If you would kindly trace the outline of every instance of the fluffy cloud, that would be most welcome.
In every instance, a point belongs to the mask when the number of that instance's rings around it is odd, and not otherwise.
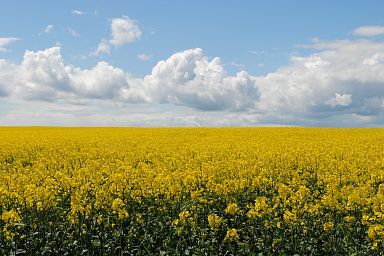
[[[371,126],[384,124],[384,43],[377,40],[349,40],[315,41],[309,46],[315,53],[301,56],[292,56],[290,64],[264,76],[254,76],[242,71],[234,75],[228,74],[218,57],[210,58],[206,57],[200,48],[190,49],[176,53],[156,64],[150,73],[142,77],[136,77],[104,61],[98,62],[94,67],[83,69],[65,64],[61,55],[59,46],[42,51],[26,51],[22,63],[13,64],[5,60],[0,60],[0,98],[5,99],[24,99],[61,104],[60,106],[99,106],[100,115],[93,113],[94,118],[111,115],[120,120],[126,120],[119,125],[253,125],[260,124],[334,126]],[[129,109],[138,109],[135,113],[130,112],[124,117]],[[84,116],[88,114],[85,109]]]
[[[60,92],[70,91],[71,87],[70,81],[68,73],[70,72],[70,67],[64,65],[62,59],[59,47],[55,47],[40,51],[35,52],[26,50],[22,63],[14,70],[17,74],[14,89],[14,94],[18,95],[26,99],[34,99],[51,100],[60,97]]]
[[[111,29],[111,35],[109,40],[102,39],[99,44],[96,50],[89,55],[93,56],[98,56],[102,54],[110,54],[111,46],[119,46],[131,43],[136,41],[141,38],[142,33],[136,21],[132,20],[128,16],[124,16],[120,18],[116,18],[112,19],[110,27]],[[139,59],[144,60],[148,59],[148,55],[138,55]]]
[[[12,64],[4,60],[0,60],[0,96],[9,96],[16,98],[28,100],[80,102],[85,99],[112,99],[123,102],[145,102],[145,97],[138,87],[142,84],[141,79],[130,76],[122,70],[114,67],[104,61],[96,63],[98,64],[90,69],[81,69],[64,63],[61,53],[60,47],[54,47],[39,51],[26,51],[24,55],[23,60],[20,64]]]
[[[362,26],[357,28],[353,31],[354,36],[355,35],[358,36],[369,37],[381,35],[384,35],[384,26]]]
[[[384,63],[382,58],[384,51],[384,43],[366,40],[337,40],[333,41],[316,41],[311,47],[319,51],[308,56],[300,57],[292,57],[292,64],[268,75],[256,78],[261,94],[261,99],[255,109],[267,116],[272,116],[284,123],[301,120],[297,123],[306,124],[317,124],[316,121],[322,119],[324,123],[333,124],[333,117],[352,119],[365,122],[362,117],[380,118],[383,114],[384,86]]]
[[[102,61],[102,62],[97,63],[97,65],[91,69],[86,69],[84,70],[77,68],[74,69],[71,74],[71,80],[73,84],[74,90],[76,93],[84,97],[91,98],[99,98],[110,99],[118,97],[121,88],[128,87],[128,84],[125,72],[123,70],[116,68],[112,66],[106,62]]]
[[[0,52],[4,52],[8,51],[6,47],[8,45],[14,42],[19,40],[19,38],[13,37],[0,37]]]
[[[117,46],[126,44],[131,43],[140,39],[142,34],[142,33],[137,24],[135,21],[126,16],[121,17],[123,18],[116,18],[112,19],[111,26],[111,39],[109,40],[110,44]]]
[[[202,49],[196,48],[177,53],[173,55],[165,61],[160,61],[153,69],[151,74],[144,77],[144,85],[147,93],[152,102],[161,103],[169,103],[179,105],[183,105],[204,110],[222,110],[226,109],[233,110],[242,110],[253,107],[258,100],[259,96],[259,92],[255,83],[255,79],[244,71],[240,72],[234,76],[227,75],[218,57],[214,58],[210,60],[203,55]]]
[[[94,67],[90,69],[82,69],[64,64],[62,58],[59,47],[55,47],[36,52],[26,51],[22,63],[15,68],[17,80],[12,82],[14,86],[13,94],[26,99],[33,99],[52,100],[58,97],[66,98],[70,97],[100,99],[109,99],[129,103],[144,103],[159,104],[166,103],[184,106],[202,110],[223,110],[240,111],[254,107],[260,96],[255,82],[255,78],[243,71],[233,76],[228,75],[217,57],[210,60],[204,56],[202,49],[197,48],[176,53],[167,59],[158,63],[153,69],[151,73],[143,78],[133,77],[122,70],[114,67],[106,62],[100,62]]]

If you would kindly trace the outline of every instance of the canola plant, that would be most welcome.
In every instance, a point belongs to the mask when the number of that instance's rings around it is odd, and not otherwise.
[[[384,129],[262,128],[65,128],[43,127],[1,127],[0,133],[0,255],[24,254],[32,255],[302,255],[382,255],[384,248]]]

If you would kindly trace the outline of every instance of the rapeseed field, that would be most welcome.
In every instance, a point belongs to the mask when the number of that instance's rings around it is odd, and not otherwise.
[[[24,254],[31,255],[299,255],[383,255],[384,249],[384,129],[260,128],[65,128],[43,127],[2,127],[0,133],[0,255]]]

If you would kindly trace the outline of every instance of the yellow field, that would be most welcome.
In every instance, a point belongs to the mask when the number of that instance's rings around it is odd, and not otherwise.
[[[129,128],[60,128],[27,127],[23,128],[0,128],[0,255],[18,252],[27,254],[114,255],[232,255],[274,255],[278,254],[323,255],[336,254],[379,255],[383,252],[384,225],[384,129],[252,128],[167,128],[161,129]]]

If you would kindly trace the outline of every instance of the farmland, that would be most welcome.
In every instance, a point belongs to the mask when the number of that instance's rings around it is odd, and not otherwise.
[[[66,128],[44,127],[1,127],[0,133],[0,254],[23,253],[30,255],[257,255],[328,255],[333,254],[380,255],[384,249],[384,129],[264,128]]]

